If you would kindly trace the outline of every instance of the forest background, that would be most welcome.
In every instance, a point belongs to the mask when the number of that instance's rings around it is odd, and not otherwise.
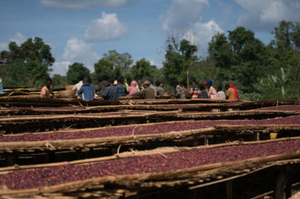
[[[274,29],[272,33],[274,37],[268,44],[265,44],[255,37],[254,32],[243,27],[238,27],[227,34],[223,33],[218,34],[213,37],[209,44],[207,57],[200,57],[197,53],[200,47],[181,37],[179,34],[170,34],[166,40],[163,66],[158,68],[145,58],[138,60],[134,63],[134,61],[129,53],[120,54],[115,50],[108,50],[98,62],[94,64],[94,72],[91,73],[89,69],[82,63],[75,62],[69,66],[66,76],[55,74],[52,76],[54,88],[63,87],[68,84],[77,84],[79,75],[90,76],[92,79],[92,84],[97,85],[105,75],[117,79],[123,75],[126,79],[139,80],[150,80],[155,83],[157,81],[163,82],[165,86],[165,90],[170,93],[174,92],[174,82],[178,81],[181,84],[189,86],[189,79],[194,76],[198,84],[211,79],[215,88],[221,85],[224,87],[225,83],[233,83],[239,90],[241,99],[250,100],[273,99],[300,99],[300,22],[281,21]],[[51,68],[55,60],[51,53],[51,47],[43,42],[42,38],[37,37],[30,38],[19,46],[14,42],[9,43],[9,50],[0,52],[0,73],[3,80],[4,88],[13,87],[34,87],[39,88],[43,86],[52,69]]]

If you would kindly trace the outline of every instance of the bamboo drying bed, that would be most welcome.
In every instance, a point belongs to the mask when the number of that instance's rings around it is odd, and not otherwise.
[[[300,111],[280,111],[258,110],[241,111],[219,112],[190,112],[168,111],[147,111],[147,112],[139,110],[126,110],[120,111],[96,113],[103,107],[87,107],[80,110],[85,111],[72,114],[61,114],[53,115],[55,114],[43,115],[16,115],[0,116],[1,125],[0,130],[8,132],[13,131],[23,132],[26,131],[34,131],[44,127],[53,126],[51,127],[61,128],[66,125],[70,126],[83,125],[87,127],[97,127],[107,125],[116,125],[124,123],[125,121],[137,123],[158,122],[177,120],[201,120],[242,119],[262,119],[278,117],[286,117],[294,115],[299,115]],[[37,114],[39,110],[44,113],[44,108],[35,110]],[[58,108],[54,111],[59,111]]]
[[[202,104],[221,103],[241,103],[246,101],[234,101],[224,100],[206,99],[159,99],[161,98],[153,99],[139,99],[121,98],[120,101],[121,104],[126,105],[140,105],[144,104],[145,105],[164,104]]]
[[[64,114],[85,113],[109,112],[121,110],[124,108],[121,106],[112,105],[100,106],[77,106],[69,105],[71,106],[55,107],[0,107],[0,115],[27,115],[48,114]]]
[[[223,100],[199,99],[197,100],[180,100],[174,101],[170,100],[166,101],[169,103],[162,103],[167,100],[161,100],[162,102],[157,100],[153,101],[152,100],[146,101],[130,101],[125,103],[121,101],[119,101],[126,105],[121,106],[125,109],[138,110],[172,110],[193,111],[215,111],[213,110],[222,111],[227,111],[231,109],[238,110],[248,110],[260,108],[265,107],[277,106],[286,105],[295,105],[300,104],[300,101],[285,101],[281,100],[257,101],[252,102],[246,101],[233,101]]]
[[[36,139],[32,140],[26,140],[26,134],[7,135],[3,135],[4,141],[0,142],[0,153],[4,157],[10,156],[10,154],[19,155],[31,153],[50,152],[54,152],[56,153],[62,151],[66,152],[79,151],[101,150],[114,149],[121,146],[146,148],[147,147],[154,148],[161,145],[165,146],[182,144],[191,145],[224,143],[230,140],[241,140],[245,142],[255,138],[257,140],[270,138],[270,133],[281,133],[287,137],[294,137],[300,135],[300,124],[276,124],[246,125],[242,124],[238,125],[229,123],[232,122],[224,120],[217,123],[200,128],[192,128],[193,121],[169,122],[141,124],[128,125],[112,127],[106,127],[77,130],[69,130],[40,133],[35,133],[30,136]],[[155,133],[146,131],[147,127],[154,128],[167,128],[162,126],[164,125],[174,126],[176,124],[181,124],[183,129],[178,131],[170,130],[163,132]],[[86,137],[87,131],[95,132],[99,131],[99,136]],[[124,127],[128,129],[126,135],[115,134],[114,132],[123,131]],[[82,135],[82,138],[73,138],[67,135],[78,132],[78,136]],[[48,139],[50,134],[55,134],[60,135],[55,139]],[[22,139],[18,141],[11,141],[10,136],[12,139],[20,137]],[[105,131],[113,133],[110,135],[102,135]],[[198,123],[205,126],[207,122],[203,121]],[[65,134],[66,138],[61,138],[60,134]],[[7,136],[9,139],[5,140]],[[138,132],[144,132],[141,134]],[[45,138],[42,138],[44,134]]]
[[[0,116],[0,121],[1,123],[0,130],[7,131],[7,130],[16,129],[19,131],[29,129],[33,130],[38,129],[43,126],[57,126],[74,125],[78,124],[87,126],[91,124],[98,126],[109,125],[121,123],[127,121],[134,121],[145,122],[152,118],[155,120],[159,119],[161,114],[166,115],[174,114],[174,112],[158,112],[154,111],[150,112],[132,111],[118,111],[120,112],[86,113],[67,114],[51,115],[28,115],[4,116]],[[89,108],[89,110],[95,111],[95,108]]]
[[[19,106],[20,107],[33,107],[31,106],[40,107],[50,107],[48,106],[55,107],[59,107],[72,105],[81,106],[89,106],[110,105],[117,105],[121,103],[118,101],[109,101],[101,99],[95,99],[92,101],[84,101],[80,99],[74,98],[49,98],[31,97],[13,96],[11,97],[0,97],[0,106],[3,107],[15,107]]]
[[[189,112],[177,112],[176,116],[174,115],[168,115],[166,119],[173,120],[178,119],[176,120],[197,119],[206,120],[227,119],[262,119],[266,118],[283,117],[295,115],[299,115],[300,113],[299,111],[291,111],[271,110],[262,110],[258,109],[260,110],[245,110],[237,111],[217,112],[195,112],[197,111]],[[160,116],[164,117],[164,115]],[[164,118],[160,119],[164,120]]]
[[[153,189],[158,189],[162,187],[176,187],[184,185],[192,189],[209,185],[213,183],[219,183],[245,176],[263,169],[267,169],[279,165],[300,164],[300,151],[290,151],[283,154],[278,152],[265,156],[257,156],[257,154],[248,158],[237,159],[233,158],[229,161],[221,162],[211,162],[206,164],[195,165],[187,167],[178,167],[174,170],[157,170],[152,172],[142,169],[140,171],[148,171],[140,173],[130,172],[130,174],[107,174],[103,176],[84,179],[55,184],[51,186],[43,185],[42,187],[26,188],[15,190],[9,189],[4,183],[0,189],[0,198],[11,197],[29,197],[33,195],[52,196],[77,196],[81,197],[86,196],[103,197],[122,196],[126,193],[134,193],[137,191]],[[109,165],[111,161],[117,161],[116,164],[120,164],[123,160],[132,159],[131,161],[135,161],[132,158],[145,158],[152,155],[158,158],[167,160],[173,152],[177,158],[180,153],[188,154],[196,150],[200,150],[199,153],[204,149],[208,151],[218,148],[223,149],[234,147],[238,147],[242,148],[248,146],[255,145],[259,148],[266,147],[270,144],[276,143],[280,143],[285,146],[294,140],[298,142],[300,137],[292,139],[282,139],[274,141],[265,141],[246,143],[229,143],[216,146],[211,146],[188,148],[173,148],[159,149],[151,151],[124,153],[108,157],[91,159],[64,163],[47,164],[41,165],[19,166],[0,168],[0,176],[14,172],[18,173],[24,170],[37,172],[47,168],[52,168],[64,166],[72,168],[76,165],[91,165],[100,163]],[[162,162],[156,161],[158,168]]]

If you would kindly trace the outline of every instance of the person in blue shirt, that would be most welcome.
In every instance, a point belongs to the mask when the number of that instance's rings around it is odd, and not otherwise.
[[[83,79],[83,84],[79,90],[77,91],[79,92],[77,92],[81,99],[87,101],[92,101],[94,98],[95,93],[94,92],[94,88],[92,84],[91,83],[91,79],[88,77],[87,77]]]
[[[125,96],[126,94],[126,87],[124,83],[125,79],[123,76],[119,78],[118,81],[117,87],[118,89],[118,93],[119,97]]]

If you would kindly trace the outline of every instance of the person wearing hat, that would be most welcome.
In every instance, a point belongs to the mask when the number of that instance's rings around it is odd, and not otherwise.
[[[208,82],[207,80],[207,85],[209,90],[208,91],[208,95],[210,99],[218,99],[218,96],[216,90],[212,85],[212,81],[210,79]]]
[[[132,94],[132,96],[140,96],[144,98],[145,99],[155,99],[155,93],[154,89],[153,89],[149,87],[151,83],[150,84],[150,80],[149,82],[148,80],[144,82],[143,85],[144,90],[143,88],[143,90]]]

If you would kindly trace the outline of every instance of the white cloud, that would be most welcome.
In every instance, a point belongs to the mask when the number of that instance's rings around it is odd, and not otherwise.
[[[18,32],[16,34],[12,36],[9,40],[11,42],[17,42],[15,43],[19,46],[26,41],[26,40],[25,36]],[[9,47],[9,43],[1,42],[0,43],[0,51],[7,50],[9,50],[8,45]]]
[[[64,61],[60,62],[55,62],[52,67],[53,71],[50,73],[53,75],[55,74],[66,75],[67,71],[68,71],[69,65],[73,64],[72,63],[68,61]]]
[[[67,61],[72,63],[76,62],[83,63],[92,73],[94,70],[94,69],[93,65],[99,60],[99,56],[97,55],[93,49],[93,44],[89,43],[86,43],[85,41],[75,38],[70,38],[72,39],[68,40],[67,44],[64,50],[63,57],[62,57],[64,61]]]
[[[16,35],[11,38],[10,41],[12,41],[16,42],[17,45],[20,45],[26,41],[26,40],[25,36],[18,32],[17,31]]]
[[[201,13],[204,8],[209,7],[209,3],[208,0],[173,0],[170,8],[167,12],[166,16],[161,17],[163,21],[162,25],[162,29],[165,31],[169,31],[173,29],[185,29],[191,25],[199,21]]]
[[[92,22],[86,30],[85,32],[84,39],[89,42],[93,42],[111,40],[115,40],[120,38],[126,34],[127,32],[127,27],[120,22],[117,17],[117,14],[113,13],[114,14],[106,14],[104,11],[102,14],[102,18],[97,19],[93,21]]]
[[[148,60],[150,61],[150,65],[155,65],[156,67],[156,62],[153,60]]]
[[[182,38],[188,40],[192,44],[198,46],[198,53],[202,56],[207,56],[207,52],[208,44],[211,40],[213,36],[220,32],[224,32],[220,26],[218,25],[216,21],[212,20],[205,22],[201,20],[201,16],[204,9],[210,7],[208,0],[173,0],[170,8],[167,12],[167,14],[162,23],[162,27],[164,31],[173,32],[175,29],[175,34],[178,34],[178,30],[182,32]],[[227,7],[227,13],[231,13],[231,7],[229,10]],[[221,1],[221,6],[224,5]],[[178,36],[180,37],[180,32]]]
[[[108,7],[123,7],[135,1],[136,0],[40,0],[40,3],[43,7],[48,8],[60,9],[73,10],[79,10],[90,9]]]
[[[280,21],[285,20],[294,22],[299,20],[300,16],[300,1],[296,0],[250,0],[252,1],[246,0],[234,0],[242,7],[249,12],[245,14],[240,16],[238,20],[238,26],[244,26],[251,29],[258,30],[263,30],[267,29],[268,30],[273,29],[273,27],[278,26]]]
[[[190,41],[190,43],[195,45],[198,47],[198,51],[202,57],[207,55],[208,43],[211,41],[212,37],[218,33],[220,33],[224,32],[221,28],[215,21],[212,20],[206,23],[198,22],[193,25],[193,29],[192,29],[186,33],[183,37],[185,39],[189,41]]]
[[[0,42],[0,52],[6,50],[7,52],[8,48],[8,44],[6,43]]]

